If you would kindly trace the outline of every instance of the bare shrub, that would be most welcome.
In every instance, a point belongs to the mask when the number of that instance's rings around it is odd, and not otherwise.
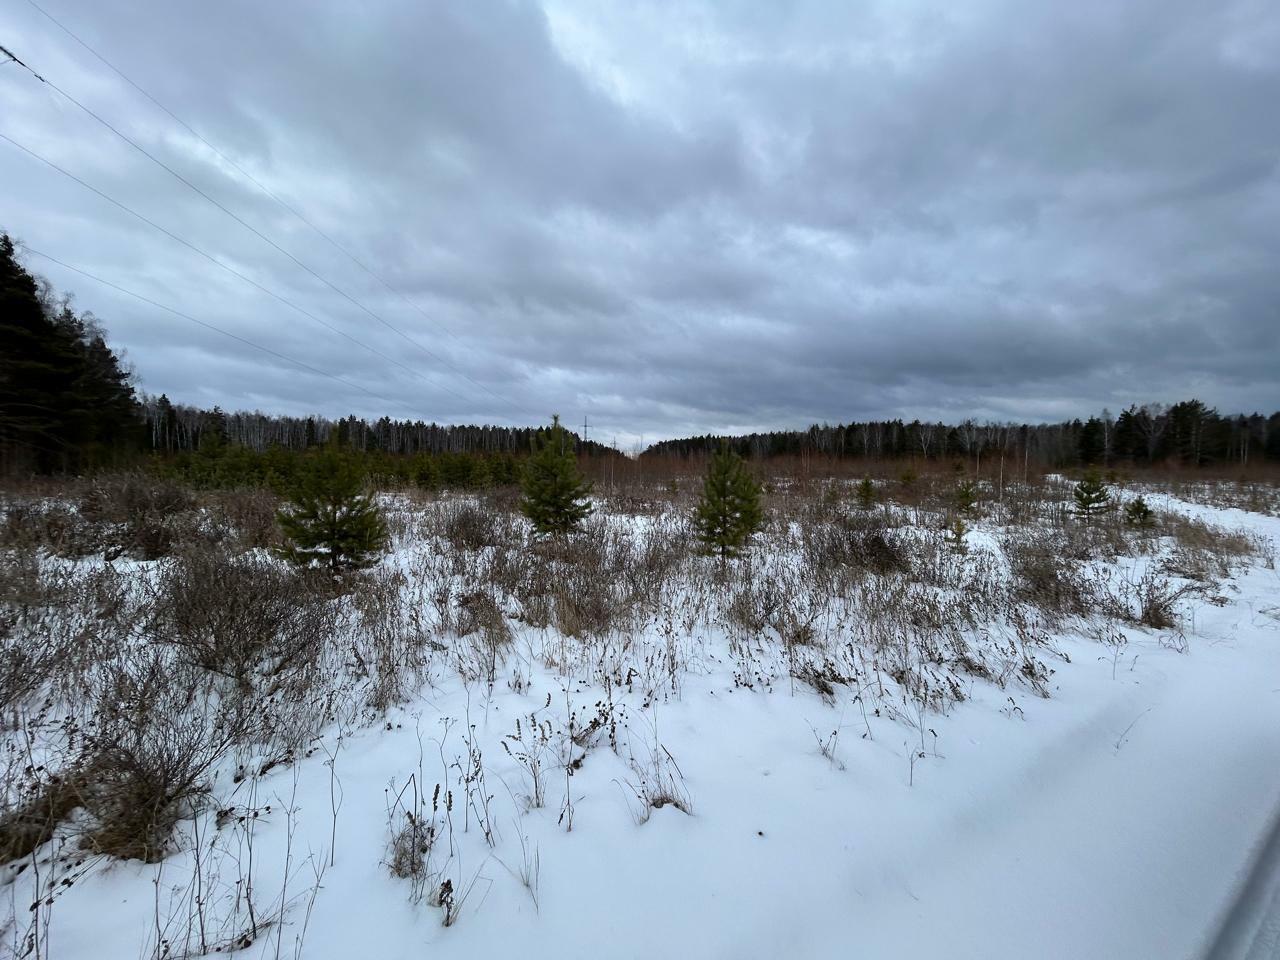
[[[513,517],[500,515],[490,503],[459,500],[450,500],[443,503],[440,512],[440,532],[447,543],[455,550],[477,550],[511,543],[513,535]]]
[[[101,545],[109,558],[124,555],[146,560],[155,559],[170,554],[176,545],[191,540],[198,525],[194,498],[186,489],[170,481],[138,474],[125,474],[96,479],[79,500],[78,511],[84,519],[99,526]]]
[[[0,552],[0,708],[7,710],[36,695],[58,694],[75,702],[83,699],[84,672],[96,663],[113,659],[132,630],[140,606],[129,597],[130,582],[125,574],[107,565],[86,568],[58,561],[42,560],[33,549]]]
[[[784,649],[822,645],[823,641],[822,621],[831,613],[832,594],[817,588],[806,572],[786,568],[776,569],[762,563],[742,563],[722,587],[718,600],[725,624],[739,641],[752,641],[773,634]]]
[[[1033,534],[1010,536],[1005,543],[1005,551],[1014,579],[1014,597],[1035,606],[1046,614],[1054,616],[1084,616],[1093,607],[1091,591],[1078,565],[1055,538],[1044,533],[1038,532]]]
[[[323,577],[313,572],[286,567],[264,558],[249,556],[232,557],[214,548],[188,549],[164,572],[153,605],[154,612],[147,631],[154,641],[179,647],[194,664],[247,686],[255,675],[270,678],[315,661],[332,631],[336,616]]]
[[[258,488],[220,492],[211,496],[209,508],[211,522],[217,533],[215,539],[232,545],[239,550],[274,549],[283,545],[283,537],[277,521],[279,498],[269,490]]]
[[[552,585],[552,624],[565,636],[573,637],[604,636],[617,627],[625,614],[626,603],[606,577],[591,574],[586,567],[574,567],[565,571]]]
[[[37,779],[26,785],[21,798],[0,811],[0,866],[27,856],[53,837],[56,830],[81,804],[83,784],[80,774],[74,770]]]
[[[123,859],[159,860],[167,853],[174,824],[191,811],[197,798],[206,792],[213,769],[245,732],[246,714],[229,705],[216,706],[208,695],[198,695],[198,678],[173,671],[163,657],[152,655],[121,665],[110,674],[99,701],[97,715],[87,735],[83,764],[83,802],[94,822],[82,842],[88,848]]]
[[[892,532],[881,515],[864,512],[848,516],[841,516],[830,522],[818,521],[800,524],[800,543],[804,562],[812,570],[821,574],[844,576],[867,573],[885,575],[905,571],[910,567],[907,550],[899,537]]]
[[[445,647],[431,639],[421,612],[426,603],[405,597],[410,588],[409,577],[395,568],[377,568],[362,574],[351,590],[350,605],[354,616],[351,651],[356,664],[358,678],[368,681],[368,704],[379,712],[396,703],[403,702],[412,691],[419,675],[431,654]]]
[[[760,572],[758,564],[748,561],[740,564],[737,570],[736,582],[725,583],[722,603],[724,620],[731,629],[748,639],[758,637],[770,628],[773,613],[779,606],[779,583]]]
[[[829,658],[819,661],[806,658],[798,658],[793,663],[790,671],[792,676],[809,686],[826,702],[834,704],[835,686],[849,683],[851,678],[843,676]]]
[[[38,551],[33,546],[20,550],[11,550],[0,553],[0,603],[16,612],[24,612],[30,608],[53,605],[63,601],[65,594],[64,578],[56,576],[42,565]]]
[[[394,829],[390,840],[387,864],[392,876],[416,883],[425,878],[434,837],[433,826],[423,823],[411,813],[406,813],[398,827]],[[420,900],[422,895],[418,895],[413,899]]]
[[[1265,552],[1257,539],[1245,531],[1233,531],[1175,513],[1161,515],[1161,528],[1173,541],[1173,550],[1164,565],[1167,571],[1190,580],[1206,582],[1230,576],[1232,566],[1237,566],[1245,559]]]
[[[455,624],[459,637],[473,641],[467,649],[459,650],[463,673],[483,677],[490,683],[496,682],[498,668],[512,641],[512,634],[505,615],[495,598],[485,591],[473,591],[458,597]]]
[[[551,746],[553,729],[550,720],[540,720],[532,712],[524,725],[518,716],[514,734],[507,734],[501,742],[504,752],[522,767],[530,788],[525,800],[530,808],[543,808],[546,798],[546,767],[552,750]]]
[[[635,778],[625,781],[639,804],[630,810],[637,824],[641,825],[647,822],[655,811],[670,806],[690,816],[693,811],[692,801],[683,774],[671,753],[659,740],[655,726],[650,732],[649,741],[643,745],[641,758],[631,749],[628,762]]]
[[[541,615],[565,635],[573,637],[601,637],[632,627],[643,610],[656,609],[670,576],[685,556],[683,541],[665,547],[597,520],[586,523],[578,534],[561,542],[549,541],[539,544],[515,592],[532,623]]]
[[[642,532],[612,524],[601,518],[590,520],[570,537],[530,542],[526,527],[515,517],[498,515],[496,539],[486,534],[478,540],[459,538],[459,542],[497,541],[482,550],[453,550],[447,558],[451,573],[462,580],[461,594],[487,593],[500,608],[508,606],[518,610],[516,618],[538,628],[553,626],[570,637],[597,637],[615,633],[635,624],[644,613],[656,611],[670,583],[690,554],[688,533],[683,523],[662,517]],[[456,611],[452,603],[453,587],[445,585],[436,604],[443,624],[452,629],[455,614],[460,614],[459,633],[469,634],[475,625],[465,611]],[[464,530],[470,531],[476,519],[471,512],[482,507],[469,506]],[[482,520],[483,529],[492,532],[491,520]]]
[[[393,797],[388,789],[388,827],[390,836],[386,864],[392,876],[410,882],[410,902],[422,902],[434,892],[439,876],[432,862],[433,849],[443,827],[440,818],[442,803],[446,806],[445,815],[452,813],[452,795],[439,784],[435,786],[428,811],[426,797],[422,795],[416,774],[411,774],[407,782]]]
[[[490,635],[493,640],[501,646],[510,642],[511,635],[501,608],[496,600],[491,594],[479,590],[461,594],[456,600],[457,610],[455,621],[457,633],[463,637],[478,633]]]
[[[1149,571],[1136,584],[1134,594],[1137,610],[1133,618],[1140,624],[1156,629],[1169,629],[1178,625],[1178,619],[1176,609],[1178,602],[1188,595],[1203,589],[1197,584],[1176,585],[1168,579]]]
[[[46,549],[50,554],[57,556],[85,556],[101,548],[98,526],[83,517],[67,503],[56,500],[16,500],[6,503],[3,522],[0,526],[0,547],[22,550]]]

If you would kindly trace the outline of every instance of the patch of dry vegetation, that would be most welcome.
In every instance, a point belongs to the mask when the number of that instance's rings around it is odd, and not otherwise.
[[[1068,483],[1044,478],[991,482],[937,473],[877,476],[872,494],[852,480],[774,478],[767,487],[767,522],[746,556],[723,564],[698,552],[688,518],[696,484],[681,478],[603,491],[598,512],[573,536],[535,540],[506,490],[466,497],[397,496],[384,503],[397,555],[371,570],[341,578],[285,566],[271,551],[280,544],[274,496],[258,491],[196,495],[134,474],[6,499],[0,519],[0,725],[12,758],[0,770],[0,863],[21,863],[62,835],[74,850],[148,861],[162,859],[179,841],[179,826],[207,808],[218,778],[251,779],[307,753],[326,728],[374,723],[443,675],[522,691],[534,659],[566,679],[565,718],[533,718],[503,745],[530,778],[530,802],[550,803],[557,776],[565,781],[560,821],[572,829],[574,797],[568,779],[604,742],[628,764],[638,823],[667,805],[690,814],[694,806],[678,766],[654,736],[642,760],[625,758],[624,695],[641,709],[680,694],[689,674],[725,668],[737,687],[850,699],[862,710],[906,725],[926,752],[927,717],[967,698],[976,682],[1048,696],[1060,660],[1049,629],[1113,636],[1116,622],[1177,634],[1184,606],[1247,562],[1275,563],[1267,542],[1167,512],[1147,526],[1126,527],[1118,515],[1086,525],[1072,515]],[[465,755],[443,765],[434,797],[422,769],[389,807],[388,868],[453,923],[467,884],[453,869],[451,814],[457,807],[491,836],[484,759],[469,738]],[[606,691],[593,710],[579,712],[567,702],[570,682]],[[536,870],[530,858],[520,872],[534,892]]]

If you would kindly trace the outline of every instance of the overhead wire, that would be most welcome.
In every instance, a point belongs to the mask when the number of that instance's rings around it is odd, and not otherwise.
[[[275,202],[343,254],[362,270],[419,312],[427,321],[456,340],[458,336],[446,324],[426,313],[421,306],[391,284],[349,250],[294,207],[262,183],[234,159],[226,154],[147,90],[125,73],[90,44],[33,0],[28,0],[29,4],[103,64],[215,154],[222,161],[234,169],[266,196]]]
[[[50,254],[24,244],[22,249],[26,252],[58,265],[65,269],[197,325],[210,330],[312,373],[365,393],[382,401],[403,406],[403,401],[394,400],[368,388],[261,344],[209,322],[198,318],[99,276],[89,271],[66,262]]]
[[[418,303],[396,287],[297,209],[279,196],[233,158],[223,151],[59,19],[34,0],[28,0],[29,5],[160,110],[266,196],[335,248],[364,272],[411,307],[429,323],[457,341],[457,335],[445,324],[429,315]],[[150,159],[192,190],[292,261],[306,272],[430,357],[477,387],[515,410],[521,410],[520,405],[467,374],[411,337],[325,278],[284,248],[210,196],[60,87],[50,81],[5,48],[0,48],[8,57]],[[324,325],[328,325],[270,291],[260,287],[265,292]],[[353,339],[340,331],[334,330],[348,339]],[[460,395],[445,387],[455,397]]]
[[[0,130],[0,139],[8,143],[122,210],[145,223],[229,273],[282,303],[323,327],[416,377],[425,379],[421,372],[356,338],[281,295],[115,198]],[[436,384],[464,403],[468,399],[446,386]]]
[[[319,282],[440,364],[507,405],[514,407],[519,406],[457,368],[447,360],[414,339],[305,263],[292,253],[194,183],[57,84],[38,72],[7,49],[0,47],[13,60],[39,81],[47,86],[169,174],[192,191],[284,256]]]

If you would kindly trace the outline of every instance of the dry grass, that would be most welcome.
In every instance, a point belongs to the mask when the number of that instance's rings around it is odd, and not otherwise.
[[[150,604],[151,618],[146,628],[153,642],[177,646],[194,665],[231,678],[246,687],[256,679],[270,679],[315,663],[333,631],[335,619],[331,586],[320,573],[289,567],[261,556],[234,556],[205,546],[186,550],[163,570]]]
[[[175,825],[200,808],[215,772],[237,763],[237,779],[299,756],[326,725],[372,723],[445,673],[522,690],[529,662],[539,661],[570,682],[607,690],[593,711],[567,708],[561,757],[549,732],[538,759],[569,777],[592,749],[627,747],[615,692],[625,691],[642,710],[681,693],[685,676],[723,667],[738,686],[851,702],[916,730],[966,697],[975,681],[1048,695],[1055,653],[1046,626],[1109,620],[1174,631],[1194,593],[1248,562],[1268,561],[1267,545],[1247,535],[1164,513],[1150,529],[1132,530],[1115,521],[1082,526],[1070,512],[1070,484],[1040,477],[973,477],[972,536],[960,545],[946,531],[965,472],[948,467],[907,476],[889,466],[873,472],[876,504],[860,503],[854,491],[863,472],[769,478],[767,523],[746,556],[725,565],[698,555],[687,518],[699,485],[691,476],[635,477],[602,492],[602,509],[570,538],[535,542],[509,491],[465,497],[397,496],[386,503],[400,556],[342,584],[278,564],[267,551],[278,542],[274,496],[254,491],[197,496],[143,477],[124,476],[8,498],[0,526],[0,714],[15,732],[39,727],[69,731],[36,775],[11,767],[0,785],[0,859],[26,856],[65,826],[90,849],[117,857],[156,860],[172,849]],[[453,918],[463,883],[429,868],[438,814],[418,797],[391,816],[387,866]],[[654,735],[627,779],[643,822],[657,808],[693,809],[682,774]],[[1107,574],[1137,555],[1152,558],[1143,577],[1109,587]],[[572,796],[566,787],[565,815],[572,824]]]
[[[1045,615],[1055,618],[1086,615],[1095,607],[1095,600],[1090,585],[1081,568],[1079,553],[1065,548],[1060,539],[1047,532],[1033,531],[1014,534],[1006,538],[1004,548],[1013,578],[1014,597],[1034,606]]]

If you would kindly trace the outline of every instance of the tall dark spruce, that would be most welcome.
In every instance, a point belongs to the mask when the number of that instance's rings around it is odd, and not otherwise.
[[[353,459],[329,447],[311,461],[296,483],[288,504],[277,516],[287,541],[280,554],[297,565],[326,567],[333,573],[372,566],[385,550],[388,539],[386,524],[375,502],[365,491],[364,476]]]
[[[723,560],[739,554],[764,521],[760,500],[760,487],[747,471],[741,458],[724,445],[712,458],[705,481],[702,500],[695,509],[694,522],[698,538],[708,551],[717,555]]]
[[[557,414],[549,428],[534,439],[534,452],[525,464],[521,479],[523,495],[521,510],[532,523],[536,532],[543,535],[561,536],[572,531],[591,513],[592,508],[587,499],[591,486],[580,474],[574,452],[574,438],[562,427]]]

